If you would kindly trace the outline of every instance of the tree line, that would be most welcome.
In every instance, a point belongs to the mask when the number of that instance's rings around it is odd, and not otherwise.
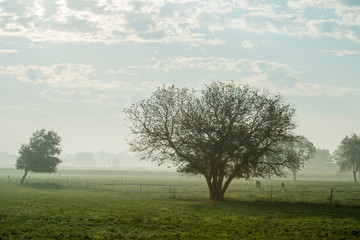
[[[131,150],[140,153],[143,159],[160,163],[170,162],[177,166],[177,171],[192,175],[202,175],[205,179],[209,190],[210,200],[223,201],[225,193],[232,181],[239,178],[250,179],[257,177],[285,176],[287,169],[291,171],[296,181],[296,175],[314,155],[316,148],[310,141],[303,136],[299,136],[293,133],[297,125],[294,121],[295,109],[279,95],[272,95],[268,92],[233,83],[212,82],[199,91],[191,90],[186,88],[166,87],[159,87],[150,97],[132,105],[124,110],[132,124],[130,128],[133,136],[129,141]],[[59,143],[61,139],[54,131],[39,130],[34,133],[29,144],[23,144],[20,148],[16,165],[16,169],[24,169],[25,174],[21,181],[23,182],[28,172],[54,172],[61,161],[58,157],[61,151]],[[360,167],[360,138],[354,134],[344,138],[334,156],[342,172],[352,170],[356,182],[356,175]]]

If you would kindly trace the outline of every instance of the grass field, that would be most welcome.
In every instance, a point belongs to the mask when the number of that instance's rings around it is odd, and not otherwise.
[[[12,172],[10,185],[6,174],[0,172],[0,239],[360,239],[360,187],[348,181],[303,181],[297,182],[285,181],[285,189],[280,188],[281,181],[262,181],[262,189],[256,189],[253,181],[237,181],[232,184],[226,195],[227,201],[223,202],[208,201],[208,195],[205,183],[202,179],[180,177],[175,174],[165,173],[105,172],[69,172],[52,175],[30,175],[30,181],[23,186],[16,184],[21,176]],[[332,205],[328,201],[331,189],[334,189],[334,197]]]

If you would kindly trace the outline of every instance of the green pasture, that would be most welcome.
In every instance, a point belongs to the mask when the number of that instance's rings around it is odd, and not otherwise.
[[[261,180],[262,188],[256,189],[254,181],[237,180],[233,183],[226,194],[226,202],[208,201],[208,193],[204,180],[200,178],[190,178],[167,172],[155,172],[83,171],[61,171],[56,174],[32,174],[23,186],[18,184],[22,172],[0,171],[0,239],[360,239],[360,185],[342,180],[326,181]],[[331,189],[333,189],[333,197],[331,206],[329,201]],[[285,189],[281,188],[280,183],[285,182]]]

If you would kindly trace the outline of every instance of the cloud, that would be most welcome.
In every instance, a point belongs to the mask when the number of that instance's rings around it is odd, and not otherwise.
[[[19,8],[14,13],[14,8],[10,8],[5,5],[3,12],[0,16],[6,17],[6,23],[3,28],[0,28],[0,36],[20,37],[24,37],[33,41],[76,42],[102,42],[110,44],[121,42],[160,42],[164,43],[177,42],[186,42],[193,46],[198,46],[201,44],[216,45],[223,44],[223,40],[212,37],[207,37],[204,33],[197,31],[203,26],[200,24],[202,12],[195,9],[191,10],[186,7],[188,4],[196,6],[207,5],[204,3],[198,3],[184,2],[176,3],[171,1],[167,2],[159,1],[125,1],[117,2],[95,1],[88,1],[84,7],[77,8],[76,3],[59,0],[51,7],[56,8],[52,12],[46,9],[44,5],[50,5],[39,1],[34,1],[33,4],[25,8]],[[45,14],[51,12],[51,15]]]
[[[16,53],[19,51],[12,49],[0,49],[0,54],[5,53],[10,53],[8,54],[12,53]]]
[[[109,74],[119,74],[124,75],[128,74],[128,70],[124,68],[120,68],[116,70],[110,68],[105,71]]]
[[[241,44],[244,49],[250,49],[255,47],[256,45],[257,44],[247,41],[243,41]]]
[[[206,1],[202,0],[180,1],[171,0],[167,1],[150,0],[146,1],[98,1],[94,0],[82,1],[71,1],[59,0],[51,2],[32,0],[20,5],[14,6],[7,2],[0,3],[0,19],[2,23],[0,30],[0,37],[20,37],[33,41],[68,42],[101,42],[109,44],[122,42],[155,43],[186,43],[191,46],[210,45],[220,45],[226,42],[218,32],[236,29],[259,33],[266,32],[297,37],[309,36],[314,38],[323,37],[346,39],[360,43],[360,37],[358,33],[360,28],[360,6],[337,0],[323,0],[313,1],[307,0],[289,1],[285,4],[280,5],[279,1],[252,1],[248,0],[236,1]],[[307,14],[307,10],[314,11],[319,14]]]
[[[85,89],[59,89],[53,88],[44,90],[39,93],[41,97],[54,102],[65,102],[69,103],[73,102],[80,103],[91,104],[103,106],[117,106],[124,105],[124,100],[130,99],[137,96],[140,93],[143,97],[144,93],[149,93],[155,90],[159,86],[161,86],[161,83],[156,81],[143,81],[139,83],[133,83],[118,81],[116,81],[115,89],[111,89],[116,91],[105,91],[108,89],[102,88],[95,88],[91,90]],[[122,94],[125,92],[127,94]]]
[[[262,60],[244,59],[221,58],[209,57],[183,57],[177,56],[164,59],[153,59],[154,63],[149,65],[127,66],[123,66],[120,72],[127,70],[127,74],[133,71],[159,71],[163,72],[178,71],[206,71],[216,73],[236,73],[237,79],[243,79],[238,81],[239,83],[246,84],[262,89],[266,88],[275,93],[280,93],[287,96],[295,95],[310,96],[315,96],[324,95],[332,97],[340,97],[349,94],[356,94],[360,92],[360,89],[338,86],[334,86],[318,83],[309,83],[301,79],[300,75],[301,73],[287,64]],[[111,72],[117,73],[116,69]]]
[[[23,104],[25,105],[16,105],[12,104],[10,105],[6,105],[0,104],[0,110],[7,111],[24,111],[39,112],[43,111],[43,109],[35,105]]]
[[[57,89],[71,89],[71,91],[57,91],[59,90],[52,91],[52,95],[57,95],[70,96],[77,92],[80,89],[92,89],[102,91],[114,91],[118,90],[127,91],[127,90],[144,91],[145,84],[148,89],[154,89],[154,85],[159,85],[160,83],[156,81],[143,81],[139,83],[133,83],[119,80],[101,81],[96,79],[97,77],[96,70],[92,65],[62,63],[48,66],[40,65],[26,65],[4,66],[0,66],[0,75],[10,76],[18,81],[38,85],[43,85],[50,88]],[[121,68],[118,70],[108,69],[105,71],[109,74],[127,74],[130,69],[142,68],[137,66],[131,66],[127,68]],[[44,96],[50,92],[47,91],[43,92]],[[133,75],[133,72],[128,74]],[[86,93],[90,93],[87,90]]]
[[[57,102],[72,102],[78,100],[76,99],[82,96],[86,96],[92,95],[91,91],[87,90],[64,90],[52,89],[48,89],[40,92],[40,96],[49,100]]]
[[[163,59],[152,59],[153,64],[145,65],[136,65],[124,66],[118,70],[108,70],[108,72],[114,73],[120,73],[120,74],[124,72],[129,73],[132,71],[145,70],[154,70],[167,72],[169,71],[198,70],[204,70],[213,72],[217,72],[221,71],[226,72],[233,72],[244,73],[250,71],[258,73],[262,71],[274,72],[279,69],[281,69],[286,72],[286,76],[290,77],[290,76],[294,77],[299,73],[284,63],[278,63],[261,60],[243,59],[222,58],[208,57],[189,57],[176,56]]]
[[[34,84],[45,84],[50,85],[54,87],[87,87],[96,86],[97,84],[101,85],[102,84],[92,81],[88,78],[95,75],[95,70],[92,66],[81,64],[73,64],[63,63],[49,66],[31,65],[2,66],[0,66],[0,75],[9,75],[18,80],[24,82],[28,82]]]
[[[293,95],[314,96],[318,96],[325,95],[331,97],[342,97],[346,95],[354,93],[354,94],[359,93],[360,89],[346,87],[338,86],[333,86],[325,84],[313,83],[301,82],[297,82],[291,87],[281,87],[280,90],[284,95]]]
[[[360,55],[360,52],[356,51],[346,50],[326,50],[324,51],[332,54],[336,56],[342,57],[348,55]]]

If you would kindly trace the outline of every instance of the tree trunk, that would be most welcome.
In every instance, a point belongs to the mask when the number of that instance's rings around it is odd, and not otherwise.
[[[357,183],[357,181],[356,172],[353,172],[354,182]]]
[[[220,176],[220,178],[214,177],[206,177],[207,182],[209,190],[210,198],[210,200],[219,201],[223,201],[224,199],[224,195],[225,191],[223,191],[223,189],[222,184],[223,180]]]
[[[293,172],[293,178],[295,182],[296,180],[296,172]]]
[[[222,191],[221,192],[221,188],[215,187],[217,188],[211,188],[209,189],[210,195],[210,200],[219,201],[223,201],[224,199],[224,195]]]
[[[24,176],[21,178],[20,184],[23,184],[28,172],[28,170],[25,170]]]

